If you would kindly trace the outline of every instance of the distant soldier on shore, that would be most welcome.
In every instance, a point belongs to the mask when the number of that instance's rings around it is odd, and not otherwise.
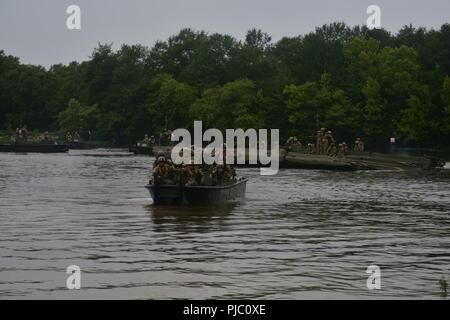
[[[359,138],[357,138],[355,142],[354,149],[354,151],[359,152],[363,152],[364,150],[364,142]]]

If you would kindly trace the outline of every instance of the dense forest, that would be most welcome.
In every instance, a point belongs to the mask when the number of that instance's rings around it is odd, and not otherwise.
[[[381,146],[394,136],[404,145],[413,146],[450,147],[450,24],[445,24],[438,30],[405,26],[396,35],[382,29],[369,30],[365,27],[349,27],[342,23],[333,23],[318,28],[309,34],[283,38],[273,43],[269,35],[257,29],[248,30],[244,41],[239,41],[232,36],[185,29],[165,41],[158,41],[150,48],[140,45],[123,45],[115,52],[110,44],[99,44],[87,61],[53,65],[47,69],[41,66],[23,64],[15,57],[0,50],[0,130],[12,130],[25,124],[31,129],[52,131],[77,130],[84,136],[91,130],[96,140],[107,140],[122,144],[130,143],[147,133],[155,135],[166,129],[191,128],[194,120],[203,120],[204,127],[227,128],[280,128],[282,139],[294,134],[303,142],[309,141],[318,127],[331,128],[339,141],[354,141],[355,137],[362,137],[368,146]]]

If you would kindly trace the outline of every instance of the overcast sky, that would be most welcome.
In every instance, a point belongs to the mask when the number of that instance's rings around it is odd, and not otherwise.
[[[98,43],[113,43],[116,49],[123,43],[153,45],[156,40],[163,40],[186,27],[201,30],[230,34],[239,39],[243,39],[247,30],[253,27],[259,28],[270,34],[275,41],[284,36],[293,36],[310,32],[317,26],[336,21],[342,21],[351,26],[365,24],[368,16],[365,11],[369,5],[375,4],[381,7],[382,13],[381,22],[383,27],[395,33],[405,24],[438,28],[444,23],[450,22],[450,0],[429,0],[425,1],[411,0],[68,0],[0,0],[0,48],[7,53],[20,57],[22,62],[47,66],[57,63],[86,60]],[[66,26],[66,8],[73,3],[81,7],[81,30],[68,30]]]

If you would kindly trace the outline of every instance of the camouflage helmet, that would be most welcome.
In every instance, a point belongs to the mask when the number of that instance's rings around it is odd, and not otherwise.
[[[165,159],[165,153],[162,151],[158,151],[157,156],[157,158],[164,157]]]

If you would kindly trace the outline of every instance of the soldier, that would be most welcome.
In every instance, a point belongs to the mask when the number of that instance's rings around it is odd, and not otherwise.
[[[323,130],[322,132],[323,127],[322,129],[317,131],[316,138],[316,153],[319,154],[321,153],[322,143],[324,132]]]
[[[360,138],[358,138],[355,140],[354,147],[354,151],[357,152],[359,151],[359,142]]]
[[[20,129],[18,128],[16,128],[15,133],[15,141],[16,143],[19,142],[20,138]]]
[[[184,165],[182,170],[183,180],[183,181],[186,186],[190,186],[195,185],[195,166],[191,163]]]
[[[359,152],[363,152],[364,150],[364,145],[363,141],[359,138],[357,138],[355,142],[354,151]]]
[[[143,139],[142,142],[145,146],[148,146],[150,142],[150,140],[148,136],[148,134],[145,134]]]
[[[49,135],[48,131],[46,131],[41,138],[41,143],[48,144],[53,143],[53,140]]]
[[[334,141],[331,141],[328,151],[328,156],[335,157],[337,154],[337,150],[336,145]]]
[[[348,153],[348,147],[346,143],[347,142],[344,142],[342,143],[343,147],[343,153],[345,157]]]
[[[360,139],[359,144],[359,148],[360,152],[364,152],[364,143],[362,139]]]
[[[321,148],[320,153],[321,155],[325,155],[329,152],[328,151],[330,140],[328,138],[328,134],[324,134],[321,141]]]
[[[153,164],[153,173],[155,184],[157,184],[161,183],[166,173],[165,170],[166,169],[165,165],[166,159],[164,154],[161,150],[157,155],[155,162]]]
[[[181,173],[179,169],[177,169],[173,163],[165,157],[164,153],[160,151],[157,156],[157,160],[155,162],[153,166],[153,170],[154,180],[156,184],[165,185],[178,185],[180,182],[180,177]]]
[[[203,164],[201,168],[202,174],[201,181],[201,185],[205,186],[209,186],[213,185],[213,174],[212,169],[213,171],[213,166],[211,165]]]
[[[170,185],[178,185],[180,184],[181,174],[180,170],[175,166],[171,160],[168,160],[167,163],[167,176],[166,183]]]
[[[28,138],[28,134],[27,127],[25,124],[19,131],[20,134],[23,141],[26,142],[27,142]]]
[[[314,144],[310,143],[308,143],[305,151],[306,154],[310,154],[314,153],[314,148],[315,150]]]
[[[327,133],[328,139],[329,139],[329,143],[336,143],[336,142],[332,134],[332,131],[329,130]]]
[[[66,142],[69,143],[73,142],[73,138],[71,132],[72,131],[67,131],[66,136]]]
[[[157,154],[156,159],[153,165],[153,168],[155,168],[158,164],[166,161],[165,153],[163,151],[159,151]]]
[[[338,150],[337,155],[339,158],[343,158],[345,155],[344,147],[343,143],[340,143],[338,146]]]
[[[150,141],[149,141],[151,145],[154,145],[155,143],[155,137],[153,135],[150,137]]]

